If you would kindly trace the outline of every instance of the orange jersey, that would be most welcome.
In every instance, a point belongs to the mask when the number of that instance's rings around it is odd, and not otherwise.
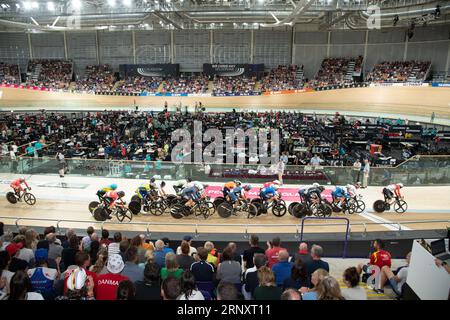
[[[225,183],[224,188],[226,188],[230,190],[234,189],[236,186],[236,184],[232,181],[230,182]]]

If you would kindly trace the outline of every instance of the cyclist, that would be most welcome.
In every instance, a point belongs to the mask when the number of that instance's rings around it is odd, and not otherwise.
[[[278,189],[278,185],[276,184],[272,184],[271,186],[261,188],[260,197],[261,198],[263,202],[268,201],[273,201],[273,199],[280,197],[277,191]]]
[[[398,184],[391,184],[384,188],[383,189],[383,194],[388,204],[391,204],[395,201],[394,196],[401,199],[404,199],[399,190],[405,186],[401,183],[396,183]]]
[[[157,190],[158,194],[158,196],[159,196],[163,198],[167,197],[167,194],[164,189],[166,185],[165,181],[162,181],[159,185]]]
[[[124,197],[125,196],[125,192],[123,191],[108,191],[105,195],[105,202],[107,203],[108,207],[108,209],[112,209],[115,207],[116,203],[116,201]]]
[[[105,195],[107,192],[116,190],[118,186],[114,183],[112,184],[111,184],[102,188],[97,191],[97,195],[99,199],[100,202],[103,202],[103,199]]]
[[[355,197],[357,194],[357,188],[358,190],[361,186],[362,185],[358,182],[357,182],[353,184],[347,184],[345,187],[346,191],[350,196],[351,197]]]
[[[182,179],[177,181],[173,184],[173,188],[176,194],[179,195],[180,195],[181,191],[190,183],[193,181],[189,178],[185,178],[187,179]]]
[[[136,190],[136,194],[138,195],[140,199],[144,199],[148,194],[150,198],[150,199],[155,201],[158,193],[158,187],[156,183],[154,178],[152,178],[149,183],[144,183],[139,186]]]
[[[310,203],[313,198],[317,199],[321,199],[321,194],[325,189],[325,188],[317,183],[313,183],[312,187],[308,188],[308,190],[305,195],[305,201],[308,203]]]
[[[224,198],[228,198],[227,197],[232,190],[237,186],[237,183],[235,182],[239,182],[240,185],[240,181],[236,181],[236,180],[234,181],[230,181],[224,184],[223,188],[222,189],[223,194]]]
[[[199,199],[198,192],[199,194],[199,189],[194,185],[184,188],[181,192],[181,195],[184,199],[189,200],[184,204],[187,206],[191,207],[194,205],[195,201]]]
[[[25,188],[31,190],[31,189],[25,180],[25,178],[21,177],[21,178],[14,180],[10,183],[10,186],[14,191],[19,200],[21,199],[21,193]],[[24,189],[22,186],[23,184],[25,187]]]
[[[246,192],[250,191],[252,187],[251,185],[245,185],[247,186],[238,185],[240,186],[236,186],[229,194],[230,201],[232,202],[234,208],[235,207],[236,207],[239,201],[240,200],[244,200],[248,197],[246,197]]]
[[[333,201],[338,201],[337,206],[340,209],[342,209],[342,205],[344,200],[350,198],[350,194],[347,192],[347,188],[346,187],[336,186],[334,190],[331,194],[333,199]]]

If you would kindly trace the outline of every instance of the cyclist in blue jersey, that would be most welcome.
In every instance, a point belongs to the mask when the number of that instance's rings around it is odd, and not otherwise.
[[[342,205],[344,200],[350,198],[350,196],[348,192],[346,191],[346,187],[336,186],[334,190],[331,194],[333,199],[333,201],[338,201],[337,206],[340,209],[342,209]]]
[[[252,185],[248,185],[244,186],[241,185],[237,186],[230,191],[228,195],[233,205],[233,207],[236,207],[239,202],[239,200],[243,200],[246,199],[246,192],[250,191],[252,187],[250,186]]]

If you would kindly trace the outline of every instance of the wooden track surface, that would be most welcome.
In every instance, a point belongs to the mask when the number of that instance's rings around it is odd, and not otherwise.
[[[189,217],[178,220],[174,219],[167,213],[161,216],[143,215],[134,216],[133,222],[145,223],[141,225],[116,224],[112,226],[105,222],[105,227],[112,230],[135,231],[146,231],[146,224],[150,224],[150,230],[154,232],[195,232],[196,227],[199,233],[245,233],[247,227],[231,226],[225,224],[239,224],[248,225],[248,232],[265,233],[296,233],[296,224],[300,224],[300,220],[293,217],[287,213],[284,217],[278,218],[271,214],[264,215],[250,220],[244,217],[237,217],[222,219],[216,214],[206,220],[202,218]],[[0,201],[1,217],[10,217],[10,219],[1,219],[6,224],[13,224],[17,217],[54,219],[54,222],[33,220],[24,220],[19,222],[20,225],[45,227],[49,225],[56,225],[56,220],[75,220],[88,222],[64,222],[59,225],[63,228],[79,228],[84,229],[90,225],[101,226],[92,217],[87,209],[87,203],[83,201],[39,200],[34,207],[21,203],[11,205],[3,197]],[[413,212],[408,212],[403,214],[387,213],[375,215],[395,223],[401,223],[413,230],[424,230],[443,229],[450,225],[450,213],[423,212],[419,213]],[[323,225],[331,223],[343,223],[340,221],[323,220],[319,221],[306,221],[304,233],[324,233],[345,232],[345,225]],[[381,231],[390,231],[385,225],[371,225],[369,220],[356,214],[351,215],[333,214],[333,217],[345,217],[349,219],[351,224],[360,223],[367,223],[366,232]],[[425,220],[449,220],[445,222],[415,224],[405,224],[404,221]],[[364,232],[364,226],[351,225],[351,232]],[[169,225],[156,226],[152,223],[185,223],[179,226]],[[284,224],[289,226],[267,226],[271,224]],[[207,226],[203,224],[222,224],[219,226]],[[111,222],[117,222],[114,217]],[[257,227],[253,224],[263,225]],[[197,224],[199,226],[191,225],[187,224]]]
[[[135,103],[140,106],[162,106],[165,100],[170,106],[177,105],[181,102],[184,105],[193,106],[196,101],[201,101],[211,112],[213,108],[269,109],[274,108],[298,109],[305,108],[321,110],[355,111],[362,112],[393,114],[420,116],[430,117],[431,113],[435,112],[437,117],[450,118],[450,88],[416,87],[367,87],[363,88],[356,88],[270,96],[228,97],[139,97],[117,96],[106,96],[87,94],[47,92],[24,89],[1,88],[0,107],[5,108],[17,106],[38,108],[59,107],[99,107],[108,109],[133,106]]]

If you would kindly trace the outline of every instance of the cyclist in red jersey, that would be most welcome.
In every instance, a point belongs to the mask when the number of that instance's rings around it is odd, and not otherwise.
[[[111,209],[115,207],[116,201],[124,197],[125,195],[126,194],[122,191],[116,191],[112,190],[112,191],[107,192],[104,197],[105,197],[105,200],[108,204],[108,208]]]
[[[14,190],[15,194],[19,197],[21,196],[21,193],[25,188],[22,187],[23,184],[27,189],[31,190],[31,189],[27,183],[24,178],[21,177],[21,178],[14,180],[10,183],[10,187]]]

